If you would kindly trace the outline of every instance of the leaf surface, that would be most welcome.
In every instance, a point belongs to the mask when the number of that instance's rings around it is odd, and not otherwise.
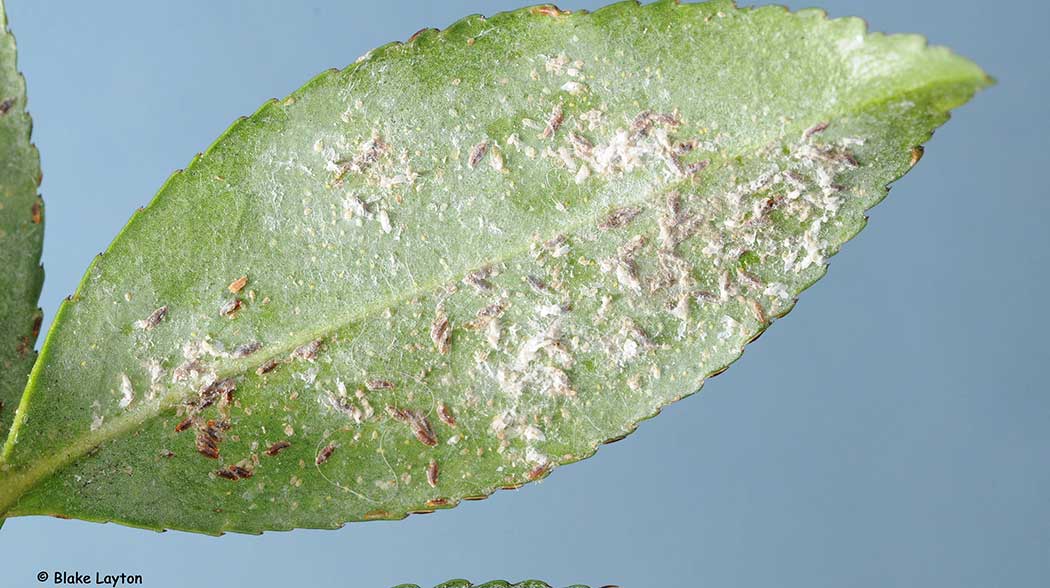
[[[825,260],[865,225],[865,213],[916,160],[932,130],[989,80],[975,65],[917,37],[868,34],[858,19],[828,20],[821,11],[742,10],[727,2],[617,4],[588,15],[541,7],[462,21],[374,51],[344,70],[325,72],[283,101],[272,101],[234,126],[172,179],[90,268],[77,294],[61,308],[31,379],[26,408],[4,450],[0,510],[213,533],[339,525],[449,507],[545,476],[554,468],[586,457],[723,370],[825,270]]]
[[[43,204],[37,192],[41,176],[38,150],[30,142],[32,122],[26,110],[26,90],[24,78],[17,70],[15,39],[8,29],[6,9],[0,0],[0,439],[7,435],[36,355],[34,347],[42,316],[37,306],[43,279],[43,272],[40,263],[43,233]]]

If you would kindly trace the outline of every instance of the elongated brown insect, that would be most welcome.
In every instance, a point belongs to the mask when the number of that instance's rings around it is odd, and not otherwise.
[[[549,288],[545,281],[532,275],[528,275],[525,279],[526,281],[533,290],[538,293],[543,294],[549,293]]]
[[[829,124],[828,122],[820,122],[805,131],[803,136],[806,140],[814,135],[822,132],[828,128]]]
[[[236,381],[232,378],[226,378],[203,385],[199,391],[199,399],[196,406],[197,410],[202,410],[214,403],[217,399],[221,397],[228,403],[232,400],[233,393],[236,389]]]
[[[285,440],[281,440],[276,442],[271,445],[265,450],[265,454],[269,456],[276,456],[280,452],[285,449],[291,446],[290,442]]]
[[[263,375],[268,373],[272,371],[278,367],[279,363],[276,359],[270,359],[265,362],[256,369],[256,373],[259,375]]]
[[[603,219],[598,224],[598,228],[602,231],[616,229],[624,226],[631,222],[641,211],[639,208],[631,207],[622,207],[612,211]]]
[[[569,142],[580,155],[589,155],[592,153],[593,145],[588,139],[579,134],[572,130],[568,135]]]
[[[153,311],[146,319],[136,322],[136,326],[144,330],[151,330],[164,320],[168,313],[168,306],[165,305]]]
[[[530,481],[534,481],[546,475],[550,471],[551,467],[549,463],[543,463],[532,468],[527,474],[527,476]]]
[[[239,479],[242,478],[249,478],[253,476],[253,471],[239,465],[233,464],[235,465],[230,465],[227,469]]]
[[[426,470],[426,477],[428,484],[432,487],[436,487],[439,480],[439,467],[437,461],[431,458]]]
[[[430,335],[432,341],[440,354],[446,354],[450,351],[451,335],[451,327],[447,317],[441,312],[435,319],[431,326]]]
[[[255,341],[253,342],[245,343],[235,347],[232,353],[234,358],[242,358],[247,357],[259,350],[263,345],[259,342]]]
[[[556,105],[549,116],[545,127],[542,133],[542,138],[549,138],[555,134],[560,128],[564,120],[564,114],[561,105]]]
[[[311,361],[315,359],[321,347],[322,343],[321,339],[317,339],[301,345],[292,352],[293,358]]]
[[[437,445],[438,441],[435,433],[427,418],[419,412],[412,410],[399,408],[392,406],[387,406],[386,410],[389,415],[399,421],[408,424],[411,429],[418,440],[425,445],[429,446],[433,446]]]
[[[454,427],[456,424],[456,419],[451,409],[445,403],[438,403],[437,412],[439,419],[447,425]]]
[[[686,166],[685,171],[686,175],[694,176],[698,174],[708,167],[710,163],[709,160],[701,160],[703,161],[693,162]]]
[[[384,390],[394,389],[394,384],[390,381],[378,379],[374,379],[366,382],[365,386],[369,391]]]
[[[531,14],[541,15],[551,17],[556,17],[570,14],[570,11],[561,10],[556,6],[547,4],[547,5],[536,6],[530,9]]]
[[[31,219],[34,224],[40,224],[43,220],[42,210],[40,202],[38,200],[32,204],[31,211]]]
[[[334,443],[330,443],[323,448],[317,455],[315,459],[315,465],[321,465],[327,462],[336,449],[336,445]]]
[[[0,116],[7,114],[13,106],[15,102],[15,97],[11,97],[3,100],[0,104]]]
[[[230,293],[235,294],[239,293],[248,283],[248,279],[247,274],[235,280],[228,285],[228,289]]]
[[[471,169],[475,169],[485,155],[488,149],[488,142],[482,142],[473,146],[470,152],[468,160],[468,165]]]
[[[242,307],[243,303],[240,298],[235,298],[228,301],[221,307],[219,312],[221,316],[224,316],[228,318],[233,318]]]
[[[464,283],[473,287],[479,291],[484,291],[492,288],[492,284],[488,281],[489,273],[490,272],[485,269],[469,272],[462,280]]]
[[[210,436],[203,434],[199,432],[196,438],[196,448],[199,453],[211,459],[219,459],[219,451],[217,446]]]
[[[221,469],[216,471],[215,470],[215,475],[222,478],[233,481],[236,481],[238,478],[236,474],[226,469]]]
[[[192,417],[188,417],[175,425],[174,430],[176,432],[182,432],[186,430],[192,426],[193,422]]]

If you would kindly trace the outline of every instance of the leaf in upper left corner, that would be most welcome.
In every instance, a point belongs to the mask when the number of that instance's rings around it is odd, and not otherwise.
[[[43,233],[43,206],[37,191],[41,177],[38,151],[30,141],[32,122],[26,110],[26,83],[17,68],[15,39],[8,29],[6,9],[0,0],[0,269],[0,390],[0,434],[6,435],[36,356],[34,347],[41,321],[38,300],[43,280],[43,273],[40,263]]]

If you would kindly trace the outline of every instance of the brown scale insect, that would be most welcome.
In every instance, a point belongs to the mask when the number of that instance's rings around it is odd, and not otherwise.
[[[483,269],[468,273],[463,279],[463,283],[471,286],[480,291],[490,290],[492,286],[491,282],[488,281],[489,273],[487,270]]]
[[[265,450],[265,454],[269,456],[275,456],[283,450],[291,446],[290,442],[285,440],[281,440],[272,444]]]
[[[468,165],[471,169],[475,169],[487,152],[488,148],[488,142],[480,142],[472,147],[468,159]]]
[[[250,356],[261,348],[262,344],[256,341],[242,344],[234,348],[231,355],[235,358],[242,358]]]
[[[174,430],[176,432],[182,432],[188,429],[193,425],[193,421],[192,417],[188,417],[175,425]]]
[[[366,382],[365,386],[369,391],[386,390],[392,389],[395,387],[393,383],[386,380],[374,379]]]
[[[591,154],[594,145],[586,138],[572,130],[568,135],[568,138],[570,143],[578,153],[586,156]]]
[[[441,312],[435,319],[431,326],[430,333],[430,337],[436,348],[440,354],[446,354],[450,351],[451,337],[451,327],[447,317]]]
[[[690,176],[697,175],[709,166],[710,162],[709,160],[701,160],[703,161],[693,162],[685,166],[685,174]]]
[[[209,435],[199,430],[195,442],[196,448],[199,453],[211,459],[219,459],[219,450],[216,441]]]
[[[456,419],[451,409],[445,403],[439,403],[437,407],[437,413],[441,421],[450,427],[454,427],[456,424]]]
[[[323,448],[317,455],[315,459],[315,464],[319,466],[327,462],[336,449],[335,443],[330,443]]]
[[[556,17],[564,15],[571,14],[570,11],[562,10],[556,6],[552,5],[543,5],[531,8],[530,11],[532,14],[552,17]]]
[[[16,99],[14,97],[10,97],[3,100],[0,104],[0,116],[5,115],[10,111],[14,104]]]
[[[616,229],[625,226],[633,220],[641,211],[639,208],[631,207],[623,207],[614,210],[598,223],[598,228],[603,231]]]
[[[236,479],[249,478],[253,476],[253,471],[247,468],[235,464],[228,466],[227,470],[234,475]]]
[[[226,469],[221,469],[214,472],[216,476],[232,481],[236,481],[238,478],[234,473]]]
[[[310,361],[315,359],[320,349],[322,342],[319,338],[302,345],[294,350],[291,354],[292,358]]]
[[[543,477],[550,471],[551,467],[549,463],[545,463],[536,466],[530,470],[527,474],[528,480],[533,481]]]
[[[168,306],[165,305],[153,311],[147,318],[142,321],[139,321],[138,325],[145,330],[151,330],[164,320],[168,313]]]
[[[806,130],[803,135],[804,139],[808,139],[814,135],[818,134],[822,132],[828,128],[829,123],[825,121],[826,122],[820,122]]]
[[[39,201],[35,201],[31,208],[31,219],[34,224],[40,224],[43,220],[41,203]]]
[[[549,288],[546,282],[541,279],[531,275],[527,275],[525,280],[534,291],[538,293],[543,294],[549,293]]]
[[[421,35],[429,31],[437,32],[437,29],[429,28],[423,28],[412,34],[408,39],[407,42],[410,43],[417,39]]]
[[[446,506],[451,502],[446,498],[437,498],[426,501],[426,507],[439,507]]]
[[[248,279],[247,274],[235,280],[229,284],[227,288],[231,294],[235,294],[239,293],[248,283]]]
[[[263,375],[271,372],[278,367],[279,363],[276,359],[270,359],[265,362],[256,369],[257,375]]]
[[[501,316],[506,308],[504,304],[500,303],[495,303],[486,306],[478,310],[476,314],[477,318],[495,318]]]
[[[232,378],[226,378],[221,380],[217,380],[208,384],[203,385],[199,391],[199,399],[196,406],[197,410],[202,410],[213,404],[217,399],[222,398],[228,403],[232,400],[233,393],[236,389],[236,381]]]
[[[697,140],[693,139],[676,142],[672,147],[673,154],[677,156],[681,156],[689,153],[696,149],[698,145]]]
[[[233,318],[242,307],[243,303],[240,298],[235,298],[228,301],[219,309],[219,314],[228,318]]]
[[[549,116],[545,127],[542,133],[542,138],[550,138],[559,130],[564,120],[564,114],[561,105],[556,105]]]
[[[760,303],[753,299],[748,299],[747,304],[758,322],[762,325],[766,325],[769,321],[764,309]]]
[[[910,166],[916,165],[922,158],[924,154],[924,146],[914,146],[911,151]]]
[[[436,487],[439,480],[439,467],[437,461],[431,458],[426,470],[426,477],[428,484],[432,487]]]
[[[411,410],[398,408],[393,406],[387,406],[386,411],[394,419],[407,424],[411,429],[418,440],[425,445],[430,446],[436,446],[438,442],[436,435],[427,418],[419,412]]]

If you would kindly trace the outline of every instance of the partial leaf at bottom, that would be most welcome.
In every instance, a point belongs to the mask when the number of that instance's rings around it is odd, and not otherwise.
[[[423,32],[407,43],[379,48],[344,70],[324,73],[283,101],[273,101],[237,124],[165,185],[89,270],[78,293],[62,307],[31,380],[26,407],[3,453],[0,508],[13,515],[46,514],[211,533],[320,527],[444,508],[543,477],[556,467],[587,457],[603,442],[624,436],[663,406],[699,390],[706,378],[724,369],[824,271],[826,259],[864,226],[866,212],[918,158],[920,144],[988,79],[974,64],[912,36],[867,35],[859,19],[829,20],[819,11],[743,10],[726,3],[660,4],[617,4],[591,14],[568,14],[546,7],[462,20],[444,32]]]

